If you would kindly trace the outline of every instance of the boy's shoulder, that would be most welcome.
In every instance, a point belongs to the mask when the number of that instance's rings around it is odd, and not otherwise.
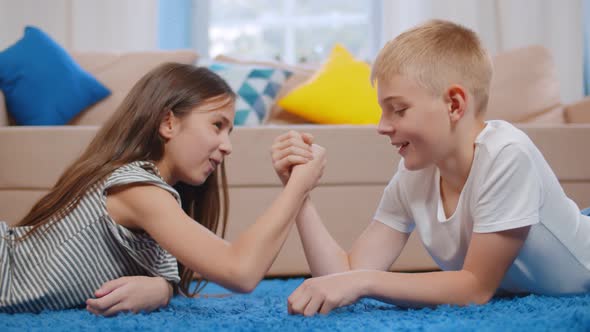
[[[482,132],[478,135],[475,141],[478,151],[478,168],[487,169],[498,156],[504,151],[501,157],[504,161],[508,163],[520,158],[524,154],[530,156],[536,154],[536,148],[534,144],[524,132],[506,121],[498,120],[486,121],[486,125]],[[408,170],[404,165],[403,157],[399,163],[398,167],[392,182],[396,182],[407,188],[415,188],[432,185],[433,181],[437,181],[438,171],[437,167],[433,165],[417,170]]]
[[[500,120],[486,121],[486,126],[476,139],[475,143],[479,150],[492,156],[496,156],[504,149],[509,146],[520,150],[527,151],[536,146],[524,132],[508,122]]]
[[[478,135],[475,141],[479,155],[476,167],[483,169],[479,170],[485,173],[484,169],[488,170],[494,160],[496,160],[502,151],[506,151],[502,154],[501,159],[508,159],[503,161],[509,163],[518,159],[524,154],[529,156],[537,154],[535,145],[524,132],[506,121],[498,120],[486,121],[486,126],[482,132]],[[390,182],[392,185],[396,183],[406,188],[417,188],[430,186],[434,181],[438,181],[438,169],[434,164],[418,170],[408,170],[404,165],[403,157],[399,163],[396,173]]]

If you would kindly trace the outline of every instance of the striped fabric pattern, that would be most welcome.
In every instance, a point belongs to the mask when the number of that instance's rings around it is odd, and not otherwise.
[[[171,282],[178,283],[180,279],[175,258],[160,246],[146,233],[133,232],[117,224],[108,214],[106,208],[106,190],[110,187],[134,183],[148,183],[162,188],[168,191],[180,202],[179,194],[161,178],[155,165],[150,162],[134,162],[117,169],[104,181],[95,185],[81,200],[76,208],[60,221],[50,226],[46,226],[23,241],[15,241],[29,230],[30,226],[9,228],[6,223],[0,222],[0,312],[16,313],[21,312],[37,312],[48,309],[55,310],[83,306],[88,298],[92,298],[95,291],[105,282],[125,276],[137,275],[160,276]]]

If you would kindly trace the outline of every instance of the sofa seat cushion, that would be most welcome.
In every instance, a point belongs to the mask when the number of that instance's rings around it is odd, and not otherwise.
[[[41,30],[35,27],[27,26],[23,38],[0,53],[0,88],[5,96],[7,109],[18,125],[64,125],[80,112],[108,96],[111,92],[89,73],[80,67],[60,46]]]

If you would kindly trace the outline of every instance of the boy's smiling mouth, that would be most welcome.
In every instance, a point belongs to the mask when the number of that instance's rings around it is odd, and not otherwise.
[[[406,151],[407,147],[409,144],[409,142],[405,141],[407,142],[402,142],[396,143],[392,142],[391,144],[398,148],[398,153],[402,154]]]

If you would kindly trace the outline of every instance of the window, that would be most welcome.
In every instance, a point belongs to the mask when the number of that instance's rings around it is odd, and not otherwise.
[[[341,43],[359,58],[368,60],[373,58],[380,44],[381,19],[380,0],[219,0],[212,1],[206,0],[160,0],[160,44],[161,48],[186,47],[196,48],[200,54],[206,54],[211,57],[221,54],[246,58],[283,60],[288,63],[320,62],[327,56],[335,43]],[[184,35],[179,33],[183,28],[178,29],[179,24],[184,27]],[[166,19],[166,15],[175,16],[173,20]],[[169,44],[176,39],[175,45]],[[186,12],[193,14],[187,17]]]

